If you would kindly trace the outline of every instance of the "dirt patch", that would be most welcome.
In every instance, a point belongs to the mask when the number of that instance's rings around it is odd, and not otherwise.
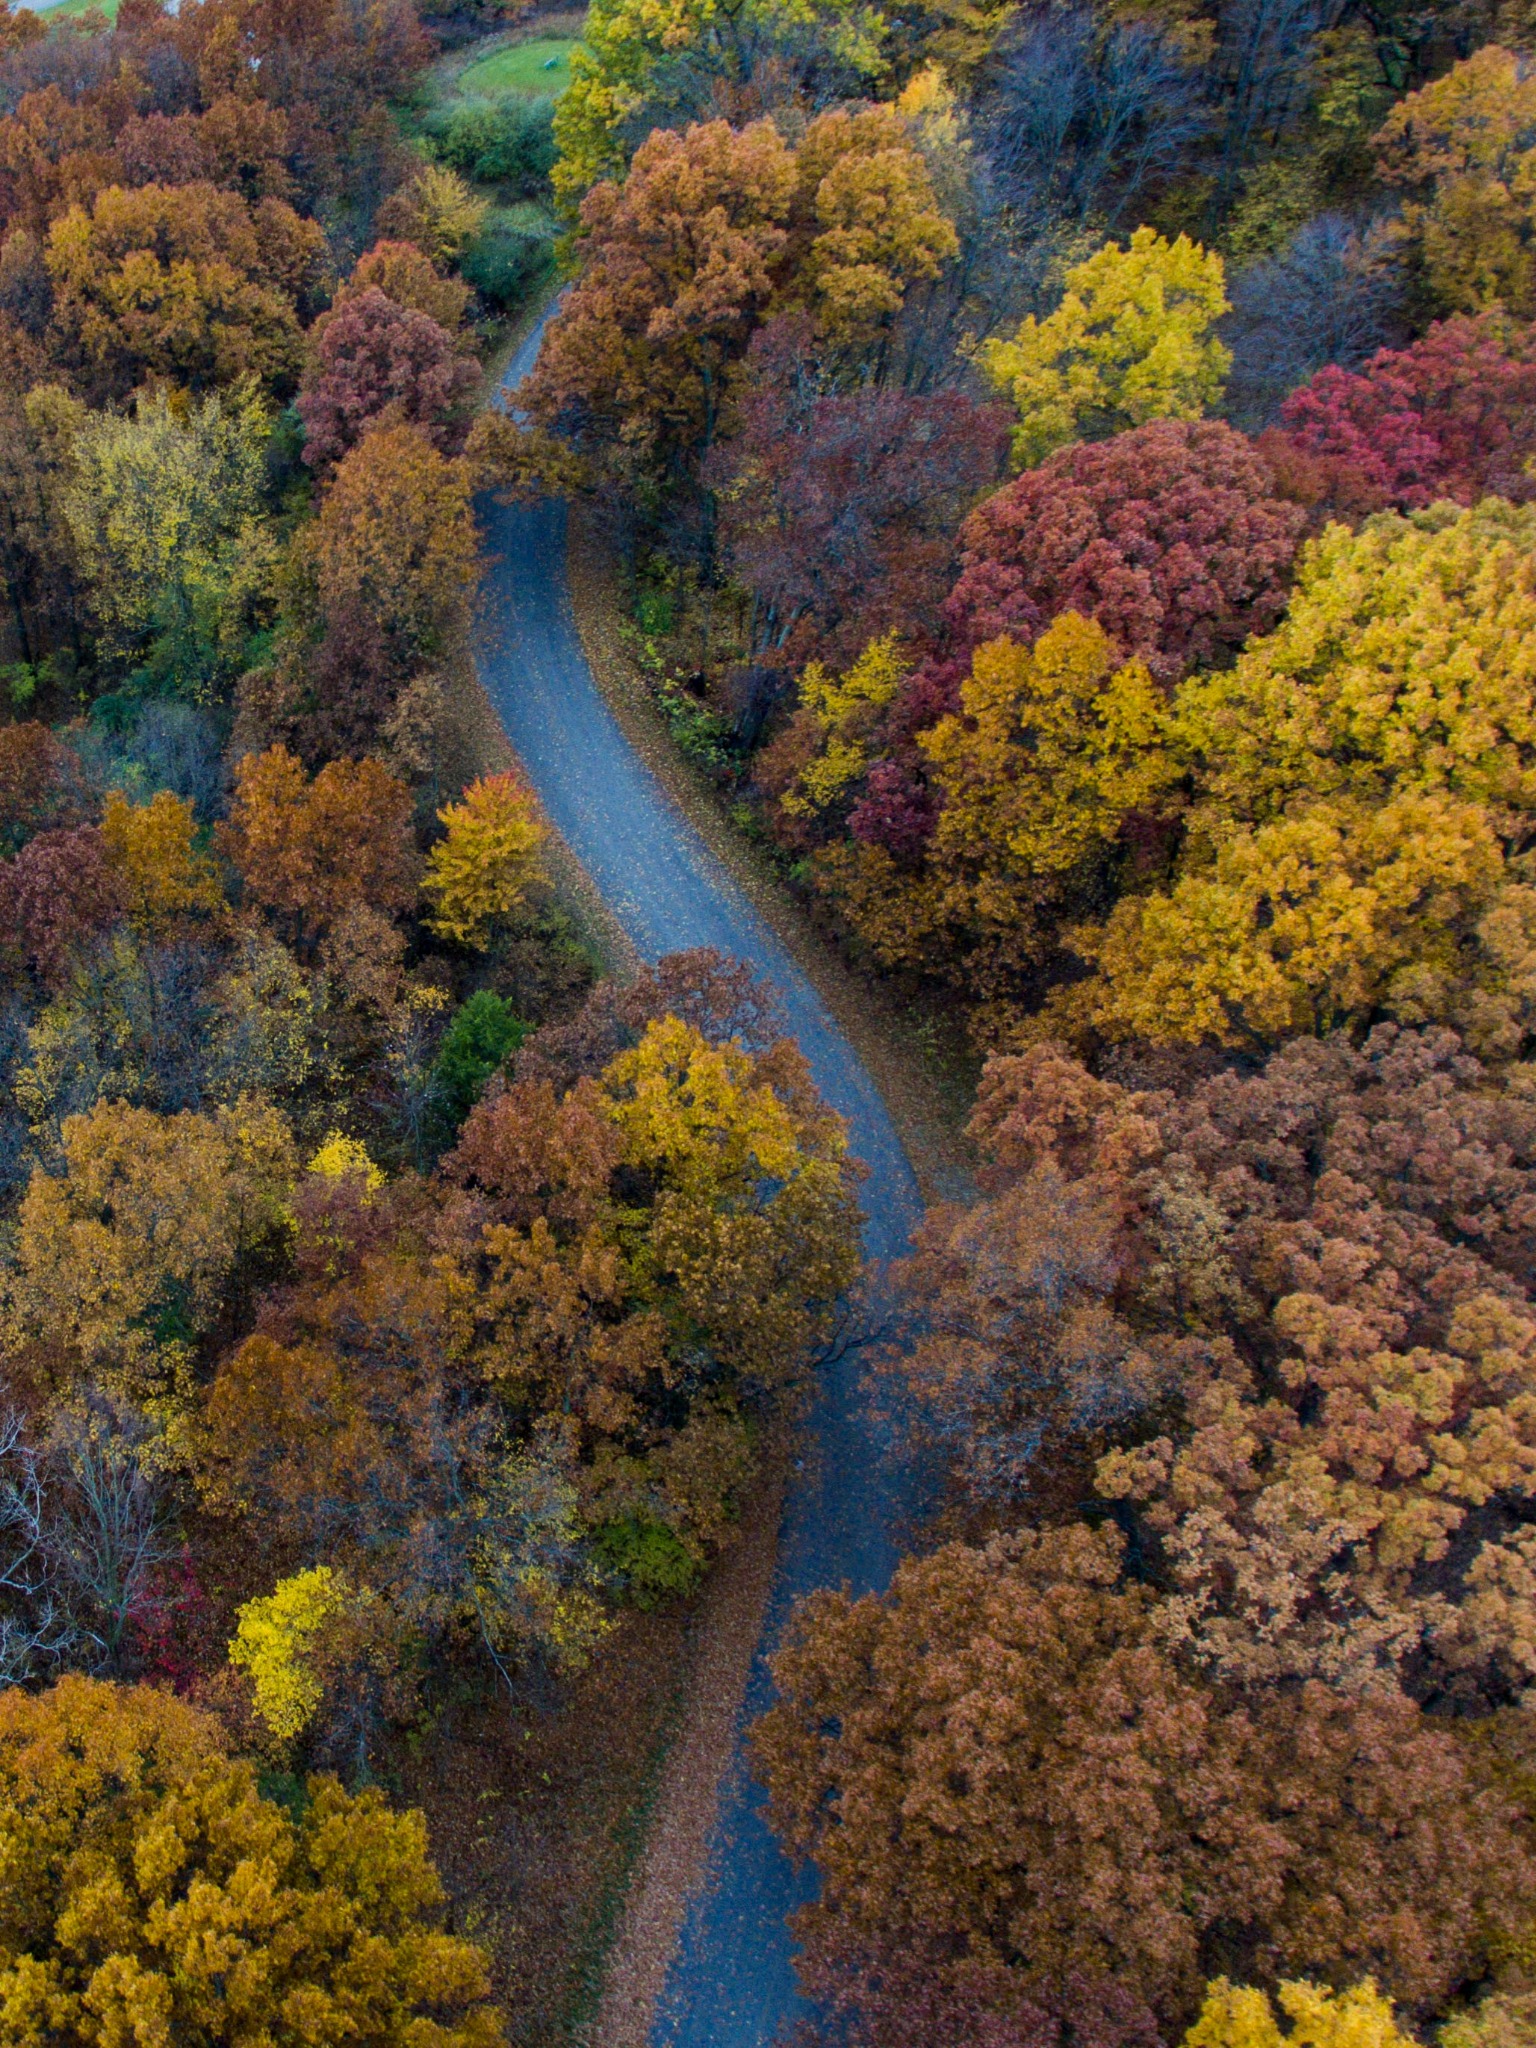
[[[399,1769],[403,1798],[426,1812],[433,1853],[449,1893],[454,1927],[486,1944],[514,2048],[565,2048],[593,2009],[629,1872],[643,1838],[673,1727],[680,1716],[692,1623],[686,1612],[628,1613],[587,1671],[544,1709],[515,1706],[500,1692],[449,1704],[430,1733],[415,1742]]]
[[[628,739],[804,971],[878,1086],[905,1146],[925,1200],[964,1199],[973,1193],[974,1157],[961,1132],[974,1091],[974,1073],[924,1057],[923,1047],[937,1036],[931,1011],[848,965],[776,874],[769,858],[731,825],[716,790],[678,752],[622,635],[626,609],[616,554],[589,507],[571,505],[567,565],[574,615],[590,667]]]

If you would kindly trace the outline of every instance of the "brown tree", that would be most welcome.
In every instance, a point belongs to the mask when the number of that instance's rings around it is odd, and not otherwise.
[[[773,1669],[783,1697],[757,1726],[756,1745],[787,1846],[818,1864],[821,1896],[796,1919],[813,1952],[900,1949],[964,1991],[968,1972],[1006,1971],[1023,1994],[1059,1998],[1073,1977],[1114,1983],[1175,2029],[1198,2008],[1208,1957],[1233,1942],[1264,1975],[1369,1974],[1404,2001],[1440,2000],[1483,1970],[1488,1936],[1536,1881],[1501,1796],[1478,1790],[1456,1740],[1400,1697],[1347,1702],[1310,1687],[1232,1711],[1178,1673],[1154,1639],[1151,1594],[1119,1587],[1119,1540],[1080,1528],[998,1539],[983,1550],[954,1544],[900,1567],[886,1599],[819,1593],[803,1602]]]
[[[280,746],[244,757],[237,767],[235,792],[228,817],[220,829],[222,845],[239,874],[249,900],[275,913],[295,943],[309,948],[350,909],[360,905],[387,912],[402,911],[414,901],[418,868],[409,791],[375,760],[332,761],[310,781],[299,761]]]

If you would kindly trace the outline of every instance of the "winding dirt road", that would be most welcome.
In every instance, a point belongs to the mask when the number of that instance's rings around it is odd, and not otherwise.
[[[643,958],[705,944],[750,962],[773,985],[825,1098],[848,1120],[852,1149],[870,1169],[862,1192],[868,1256],[882,1261],[902,1254],[921,1208],[916,1180],[880,1094],[810,982],[631,747],[590,673],[572,613],[565,567],[565,507],[553,503],[480,507],[490,561],[477,616],[476,658],[482,683],[548,814]],[[860,1392],[856,1358],[829,1367],[791,1477],[781,1521],[777,1570],[744,1699],[730,1699],[737,1733],[713,1814],[706,1878],[688,1909],[650,2029],[655,2048],[766,2048],[798,2010],[785,1914],[805,1896],[805,1879],[792,1871],[765,1825],[739,1737],[742,1723],[766,1703],[769,1687],[762,1656],[776,1641],[791,1602],[812,1588],[848,1584],[857,1592],[885,1585],[897,1556],[897,1536],[913,1510],[913,1475],[872,1425]],[[503,403],[533,365],[549,313],[508,366],[497,398]]]

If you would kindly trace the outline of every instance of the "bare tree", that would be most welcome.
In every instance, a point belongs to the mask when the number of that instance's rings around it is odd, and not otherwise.
[[[1229,287],[1233,308],[1221,330],[1234,358],[1225,407],[1234,424],[1253,432],[1270,423],[1286,395],[1327,363],[1352,368],[1395,339],[1402,282],[1390,240],[1379,225],[1362,228],[1338,214],[1322,214],[1304,225],[1282,250],[1236,274]]]
[[[0,1418],[0,1682],[15,1683],[54,1663],[96,1671],[117,1671],[124,1661],[132,1618],[145,1599],[154,1569],[166,1556],[158,1497],[144,1454],[150,1431],[142,1418],[97,1396],[58,1412],[46,1437],[36,1442],[14,1412]]]
[[[1087,6],[1024,14],[1001,42],[985,89],[987,148],[1000,187],[1031,239],[1062,229],[1077,233],[1091,226],[1111,235],[1136,222],[1159,187],[1178,174],[1211,130],[1211,116],[1196,72],[1173,39],[1150,22],[1129,22],[1102,29]]]

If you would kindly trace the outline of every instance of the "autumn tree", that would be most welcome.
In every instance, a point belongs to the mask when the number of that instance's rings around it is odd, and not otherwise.
[[[89,803],[86,779],[79,756],[38,721],[22,721],[0,728],[0,848],[12,855],[39,831],[71,827],[85,823]]]
[[[428,855],[422,888],[433,904],[428,923],[441,935],[462,944],[483,948],[490,943],[495,927],[526,902],[529,890],[543,878],[537,856],[546,832],[535,811],[532,793],[518,776],[508,772],[478,779],[465,790],[461,799],[437,813],[446,833]]]
[[[393,2048],[431,2036],[449,2048],[491,2048],[503,2038],[480,1949],[440,1929],[445,1895],[427,1853],[425,1822],[418,1812],[392,1813],[376,1789],[351,1797],[332,1779],[314,1779],[301,1819],[259,1795],[252,1765],[229,1758],[216,1721],[167,1692],[69,1677],[41,1696],[10,1688],[0,1702],[0,1792],[10,1881],[0,1922],[0,2025],[22,2039],[45,2027],[126,2040],[152,2026],[166,2037],[232,2043],[285,2028],[296,2010],[320,2036],[358,2031]]]
[[[967,1973],[997,1973],[1026,1997],[1111,1980],[1167,2028],[1194,2017],[1202,1991],[1201,1948],[1218,1926],[1239,1927],[1264,1973],[1372,1975],[1395,1997],[1441,1999],[1484,1967],[1480,1934],[1533,1880],[1504,1800],[1477,1789],[1455,1738],[1400,1696],[1345,1702],[1314,1688],[1265,1695],[1233,1712],[1180,1674],[1153,1638],[1151,1593],[1119,1584],[1120,1539],[1078,1528],[998,1538],[983,1550],[955,1544],[901,1565],[885,1598],[818,1592],[801,1604],[773,1668],[781,1696],[755,1732],[775,1823],[791,1853],[816,1860],[820,1896],[795,1917],[810,1952],[897,1948],[964,1990]]]
[[[440,163],[419,164],[412,179],[393,193],[380,212],[378,225],[387,238],[398,234],[421,249],[435,264],[446,268],[457,259],[483,226],[489,211],[488,201],[476,197],[456,171]]]
[[[742,357],[760,320],[778,306],[804,306],[831,351],[874,362],[912,281],[936,275],[958,246],[920,155],[895,111],[880,107],[857,114],[838,109],[815,118],[794,150],[767,119],[736,130],[720,120],[652,133],[639,148],[622,187],[604,180],[581,203],[583,275],[551,330],[528,388],[530,410],[546,427],[564,422],[612,451],[633,483],[689,484],[725,424],[730,370]]]
[[[325,471],[349,451],[381,416],[419,428],[438,448],[449,452],[463,436],[463,405],[476,380],[476,367],[457,350],[450,334],[426,313],[402,307],[375,285],[349,295],[328,318],[318,341],[313,367],[300,392],[297,406],[305,427],[305,460]]]
[[[571,211],[599,180],[620,180],[624,175],[634,135],[700,118],[714,95],[707,82],[715,80],[747,104],[762,104],[762,85],[799,76],[808,85],[830,67],[856,81],[873,80],[881,70],[884,23],[850,15],[843,6],[818,4],[801,9],[792,22],[755,3],[728,16],[695,0],[675,0],[660,16],[635,0],[598,0],[572,58],[571,84],[556,105],[554,131],[559,153],[552,177],[558,199]],[[639,119],[647,108],[670,118]]]
[[[1262,825],[1214,824],[1200,836],[1168,890],[1121,899],[1104,925],[1076,927],[1067,944],[1098,970],[1092,980],[1063,994],[1059,1014],[1111,1039],[1139,1037],[1162,1043],[1271,1044],[1298,1033],[1327,1031],[1383,1014],[1444,1018],[1476,1004],[1480,969],[1490,967],[1496,996],[1500,962],[1480,959],[1483,926],[1502,896],[1506,867],[1488,815],[1481,807],[1435,793],[1406,792],[1374,807],[1349,799],[1323,800]]]
[[[790,289],[809,304],[824,342],[835,352],[866,352],[877,344],[901,309],[910,284],[933,279],[960,253],[956,231],[939,206],[928,169],[899,110],[886,104],[857,109],[833,108],[809,123],[796,152],[797,191],[791,255],[796,276]]]
[[[1303,555],[1285,619],[1271,635],[1254,641],[1227,674],[1190,679],[1178,696],[1181,743],[1199,764],[1202,785],[1224,814],[1254,821],[1274,818],[1298,797],[1354,796],[1372,803],[1402,791],[1443,792],[1524,815],[1536,801],[1536,757],[1527,707],[1536,589],[1528,561],[1536,511],[1493,501],[1462,512],[1445,506],[1407,518],[1383,513],[1355,534],[1333,525]]]
[[[471,479],[465,466],[442,454],[417,426],[380,424],[369,429],[339,464],[320,511],[315,536],[321,604],[330,617],[348,603],[362,607],[386,633],[399,635],[413,655],[425,659],[439,652],[461,624],[465,597],[478,577],[477,541],[470,503]]]
[[[120,886],[126,914],[142,930],[164,934],[187,919],[219,910],[226,899],[212,858],[196,844],[197,828],[192,805],[168,791],[160,791],[145,805],[132,805],[119,791],[110,792],[103,812],[101,833],[106,853]]]
[[[84,824],[74,828],[40,832],[29,840],[14,859],[0,865],[0,903],[4,916],[3,948],[13,963],[29,967],[46,986],[57,986],[66,976],[81,949],[109,928],[123,912],[123,893],[100,830]]]
[[[1113,643],[1096,623],[1067,612],[1031,648],[1004,638],[978,647],[960,691],[960,709],[919,734],[919,745],[941,799],[919,872],[904,875],[885,848],[866,839],[833,847],[817,858],[818,879],[854,919],[862,936],[890,963],[931,964],[964,979],[973,996],[1006,1006],[1022,975],[1048,951],[1064,908],[1095,890],[1113,867],[1128,818],[1155,811],[1178,779],[1178,763],[1167,749],[1162,697],[1144,663],[1117,664]],[[815,787],[815,761],[802,773],[800,788]]]
[[[1369,1979],[1336,1993],[1330,1987],[1298,1979],[1280,1983],[1277,2002],[1288,2027],[1283,2034],[1269,1996],[1264,1990],[1238,1986],[1221,1977],[1210,1984],[1198,2019],[1184,2037],[1182,2048],[1277,2048],[1288,2040],[1303,2048],[1407,2048],[1411,2037],[1399,2027],[1391,2004]]]
[[[533,414],[550,425],[569,415],[586,431],[621,449],[626,459],[664,477],[711,444],[720,428],[729,367],[741,357],[774,292],[796,185],[795,157],[771,122],[759,121],[737,132],[720,120],[677,133],[659,130],[644,141],[622,188],[604,181],[593,188],[581,207],[582,274],[545,342],[526,394]]]
[[[1123,250],[1111,241],[1066,274],[1066,293],[1058,309],[1042,321],[1029,315],[1012,339],[986,342],[981,357],[990,380],[1011,398],[1020,416],[1014,444],[1017,460],[1028,466],[1074,438],[1091,438],[1158,418],[1197,419],[1220,398],[1231,354],[1210,330],[1228,308],[1222,259],[1181,235],[1172,244],[1148,227],[1140,227]]]
[[[916,395],[889,389],[839,392],[817,367],[811,318],[801,315],[776,318],[759,331],[748,352],[733,434],[718,449],[706,477],[719,492],[723,563],[752,595],[751,649],[792,656],[809,646],[830,660],[852,658],[858,642],[897,627],[921,630],[938,607],[953,563],[955,525],[972,497],[999,475],[1005,434],[998,408],[981,407],[958,391]]]
[[[254,1101],[205,1116],[189,1111],[167,1117],[117,1101],[65,1119],[60,1136],[61,1171],[34,1170],[18,1214],[16,1264],[6,1308],[6,1337],[53,1346],[77,1366],[124,1373],[132,1390],[173,1362],[177,1347],[208,1328],[220,1310],[225,1285],[239,1262],[281,1230],[281,1203],[293,1174],[292,1139],[281,1113]]]
[[[258,755],[246,755],[237,766],[235,794],[220,838],[250,900],[276,913],[299,944],[308,946],[355,906],[388,912],[404,910],[414,901],[417,868],[409,791],[374,759],[329,762],[311,781],[298,760],[279,746]]]
[[[991,1159],[988,1199],[972,1218],[941,1212],[925,1227],[914,1272],[919,1307],[934,1317],[909,1370],[942,1427],[970,1425],[979,1443],[955,1468],[1021,1501],[1048,1497],[1053,1476],[1040,1447],[1065,1445],[1143,1544],[1156,1543],[1168,1589],[1152,1619],[1157,1637],[1188,1663],[1243,1686],[1317,1680],[1354,1695],[1404,1676],[1442,1706],[1481,1710],[1529,1684],[1529,1501],[1536,1465],[1527,1414],[1533,1357],[1525,1201],[1536,1159],[1536,1130],[1521,1099],[1495,1093],[1453,1033],[1379,1027],[1359,1049],[1343,1037],[1293,1042],[1257,1070],[1216,1072],[1181,1094],[1107,1083],[1049,1047],[988,1065],[972,1130]],[[1108,1420],[1122,1433],[1119,1445],[1095,1439]],[[1047,1287],[1062,1274],[1060,1323]],[[1120,1381],[1115,1351],[1140,1363]]]
[[[1279,498],[1270,470],[1250,442],[1220,421],[1158,420],[1100,442],[1063,448],[977,506],[961,531],[961,573],[944,609],[949,626],[966,647],[1006,634],[1030,639],[1060,613],[1074,610],[1098,621],[1124,654],[1138,656],[1166,683],[1191,667],[1211,664],[1276,623],[1285,607],[1291,566],[1303,522],[1299,509]]]
[[[1531,493],[1525,466],[1536,445],[1536,359],[1529,337],[1496,315],[1441,321],[1405,350],[1380,349],[1358,372],[1328,365],[1284,402],[1279,430],[1261,438],[1263,449],[1295,449],[1319,468],[1317,492],[1356,509],[1416,509],[1447,498],[1469,505],[1491,494],[1519,501]]]
[[[139,670],[149,681],[201,700],[239,674],[256,624],[270,615],[274,549],[261,504],[269,416],[252,382],[189,407],[164,395],[141,398],[131,420],[112,413],[81,413],[75,422],[64,506],[106,655],[118,668]]]
[[[1398,101],[1375,140],[1382,179],[1405,194],[1404,223],[1432,301],[1449,312],[1478,312],[1497,304],[1523,319],[1536,310],[1536,218],[1531,211],[1536,192],[1536,89],[1526,57],[1492,44],[1453,66],[1446,74]]]
[[[197,391],[230,384],[247,375],[274,389],[291,388],[301,363],[300,310],[314,289],[324,245],[323,231],[279,200],[266,197],[250,207],[235,194],[204,183],[174,188],[148,185],[129,191],[113,187],[99,193],[89,208],[75,206],[49,230],[46,258],[54,289],[54,318],[61,341],[104,395],[119,396],[150,377],[170,378]]]
[[[338,308],[376,288],[402,309],[423,313],[451,335],[459,336],[470,296],[469,287],[458,277],[443,274],[414,243],[383,239],[361,254],[348,277],[338,286],[334,303]]]

